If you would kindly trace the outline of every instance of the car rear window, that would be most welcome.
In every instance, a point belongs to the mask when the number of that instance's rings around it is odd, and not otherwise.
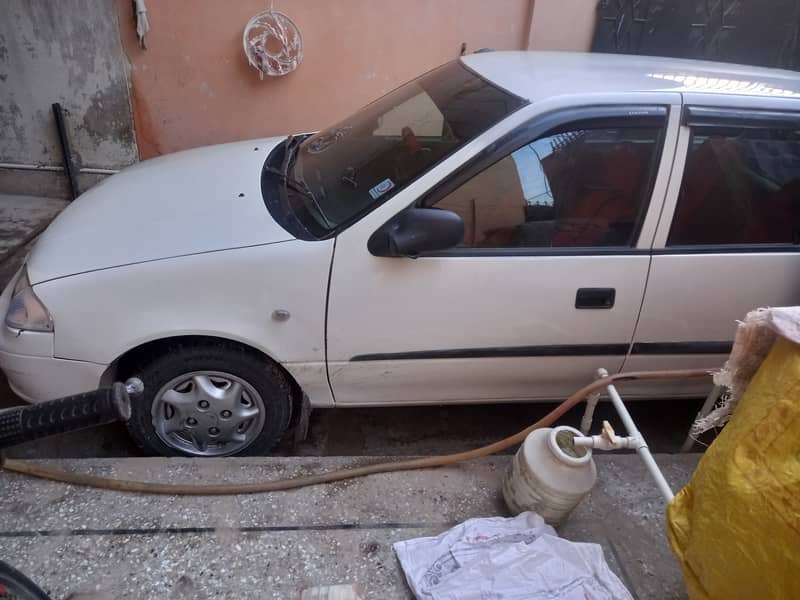
[[[682,183],[667,245],[794,244],[800,243],[800,132],[789,129],[742,129],[694,128],[692,134]]]

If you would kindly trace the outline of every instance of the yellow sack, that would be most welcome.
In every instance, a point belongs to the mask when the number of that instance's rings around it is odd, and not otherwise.
[[[748,387],[726,427],[707,450],[690,481],[674,498],[667,510],[668,540],[681,565],[690,599],[800,599],[800,346],[779,337]]]

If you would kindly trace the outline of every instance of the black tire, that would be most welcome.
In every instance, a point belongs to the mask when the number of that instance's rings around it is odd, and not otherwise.
[[[278,366],[251,350],[228,342],[221,341],[217,343],[204,343],[200,345],[188,343],[175,344],[159,355],[153,356],[137,368],[124,373],[124,377],[136,376],[142,379],[145,387],[142,396],[132,400],[132,415],[126,426],[134,441],[145,453],[166,456],[193,456],[188,452],[166,444],[159,436],[154,426],[151,410],[157,394],[167,383],[182,375],[198,371],[212,371],[229,373],[245,381],[257,391],[263,401],[266,411],[263,427],[246,448],[228,455],[265,455],[276,445],[289,425],[292,406],[292,389],[286,375]]]
[[[47,594],[27,577],[3,561],[0,561],[0,597],[5,598],[18,598],[21,600],[52,600]]]

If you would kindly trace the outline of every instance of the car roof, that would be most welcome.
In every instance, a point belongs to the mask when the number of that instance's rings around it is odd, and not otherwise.
[[[464,64],[484,78],[509,91],[532,102],[555,96],[565,95],[599,93],[669,91],[734,94],[740,95],[800,98],[800,73],[784,70],[732,64],[669,58],[615,54],[525,51],[488,51],[476,53],[462,57]]]

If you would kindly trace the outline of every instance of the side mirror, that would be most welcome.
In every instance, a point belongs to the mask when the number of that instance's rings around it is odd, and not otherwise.
[[[399,213],[373,233],[368,242],[368,250],[372,255],[384,257],[395,257],[399,256],[416,257],[421,253],[448,249],[456,246],[462,242],[464,235],[464,224],[462,218],[454,212],[432,208],[415,208],[411,207]]]

